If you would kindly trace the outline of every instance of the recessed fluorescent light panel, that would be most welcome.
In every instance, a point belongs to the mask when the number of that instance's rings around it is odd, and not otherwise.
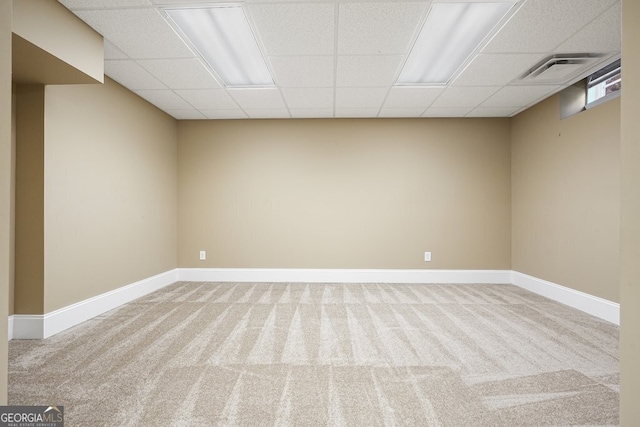
[[[432,5],[425,22],[398,78],[396,85],[445,85],[491,32],[504,18],[518,0],[508,0],[506,1],[482,2],[477,1],[459,2],[439,2]]]
[[[257,87],[274,86],[274,82],[250,26],[242,6],[221,6],[219,7],[186,8],[164,9],[167,14],[190,43],[221,79],[227,87]]]

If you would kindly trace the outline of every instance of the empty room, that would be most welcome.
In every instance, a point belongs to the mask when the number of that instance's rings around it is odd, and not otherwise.
[[[629,0],[418,0],[414,1],[278,0],[10,0],[0,3],[0,393],[0,425],[39,416],[70,426],[274,426],[640,426],[640,197],[640,123],[635,98],[640,99],[640,4]]]

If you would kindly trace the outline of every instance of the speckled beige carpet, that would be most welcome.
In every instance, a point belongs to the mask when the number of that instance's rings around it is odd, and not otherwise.
[[[618,424],[618,327],[510,285],[445,285],[177,283],[44,341],[10,341],[9,404],[65,405],[66,426],[200,426],[223,425],[262,426],[372,426],[376,425],[439,426],[602,426]]]

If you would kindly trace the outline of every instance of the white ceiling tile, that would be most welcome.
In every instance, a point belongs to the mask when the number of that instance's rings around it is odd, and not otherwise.
[[[470,116],[489,117],[513,114],[561,89],[553,83],[532,85],[516,79],[547,55],[580,52],[604,53],[589,69],[596,68],[620,53],[620,0],[528,0],[448,88],[393,86],[393,81],[417,33],[432,0],[303,0],[245,0],[243,4],[273,73],[278,88],[256,89],[224,89],[166,21],[160,6],[225,3],[229,0],[60,0],[105,37],[105,73],[179,119],[204,117],[216,119],[258,117],[334,117],[400,117],[453,117]]]
[[[125,7],[146,6],[150,6],[151,2],[148,0],[57,0],[68,9],[72,10],[83,9],[94,9],[117,8]]]
[[[269,57],[275,75],[274,77],[279,87],[332,87],[334,82],[334,56],[326,55],[328,56],[297,56],[291,57],[283,56]]]
[[[338,54],[407,54],[414,37],[417,33],[417,28],[426,12],[429,2],[389,2],[379,3],[368,2],[364,3],[340,3],[339,16]]]
[[[335,111],[335,117],[346,118],[365,118],[376,117],[378,113],[379,109],[363,108],[358,109],[352,108],[340,108]]]
[[[341,109],[348,108],[363,108],[374,109],[380,107],[388,91],[388,88],[336,88],[336,107]]]
[[[111,43],[108,40],[104,39],[104,60],[119,59],[129,59],[128,56],[121,51]]]
[[[444,88],[424,87],[393,87],[389,93],[384,104],[384,108],[391,108],[395,109],[400,108],[422,108],[422,110],[430,106],[437,97],[443,92]]]
[[[333,117],[333,109],[317,109],[314,108],[310,109],[290,109],[291,114],[293,118],[329,118]]]
[[[247,114],[241,110],[237,109],[233,109],[229,110],[199,110],[208,119],[244,119],[248,118]]]
[[[123,52],[133,59],[156,58],[184,58],[196,57],[157,10],[153,9],[128,9],[124,10],[104,10],[82,11],[75,12],[76,14]]]
[[[448,87],[443,92],[441,96],[436,99],[432,106],[439,108],[452,108],[475,107],[479,105],[501,88],[498,87]]]
[[[245,109],[246,112],[250,118],[259,119],[268,119],[272,118],[276,119],[283,118],[291,118],[290,112],[286,109]]]
[[[516,113],[516,112],[520,110],[520,107],[494,107],[496,108],[489,107],[485,108],[481,107],[473,110],[466,115],[466,117],[509,117]]]
[[[483,103],[480,107],[521,107],[526,106],[552,93],[560,90],[562,86],[537,85],[535,86],[509,86],[501,89]]]
[[[153,76],[133,60],[106,60],[104,63],[104,73],[111,78],[130,90],[151,89],[168,89],[165,85]]]
[[[430,108],[421,116],[424,117],[463,117],[470,112],[473,108]]]
[[[481,54],[476,56],[463,72],[453,81],[452,86],[490,86],[494,85],[499,86],[506,85],[515,79],[523,75],[532,67],[542,60],[547,55],[543,54]]]
[[[227,0],[152,0],[154,4],[161,5],[175,5],[182,6],[180,5],[188,6],[196,4],[207,3],[213,4],[218,3],[224,3],[228,4],[231,3]]]
[[[165,110],[166,114],[167,113],[176,119],[181,120],[201,120],[207,118],[203,114],[196,110],[193,109],[189,110]]]
[[[604,52],[619,52],[621,49],[621,12],[622,5],[619,2],[559,46],[556,50],[562,53],[587,52],[595,53]]]
[[[337,61],[337,70],[336,85],[339,87],[358,87],[365,86],[369,87],[382,86],[388,86],[394,83],[395,77],[400,68],[404,56],[398,55],[367,55],[363,56],[338,56]]]
[[[207,90],[175,90],[176,93],[191,105],[197,109],[202,110],[229,109],[238,109],[239,107],[232,97],[223,89],[209,89]]]
[[[333,54],[334,46],[334,4],[310,4],[250,4],[248,9],[256,27],[256,31],[263,44],[268,56],[277,55],[326,55]]]
[[[269,3],[300,3],[302,0],[245,0],[246,3],[262,4]],[[327,3],[327,0],[304,0],[304,3]],[[345,0],[348,1],[363,1],[361,0]],[[220,1],[229,1],[227,0],[217,0]],[[381,0],[372,0],[375,1],[383,1]],[[190,0],[183,0],[188,1]],[[167,0],[165,1],[171,1]],[[201,1],[207,1],[203,0]]]
[[[540,0],[528,0],[497,34],[484,49],[483,53],[537,52],[539,53],[551,51],[603,12],[618,0],[564,0],[560,1]]]
[[[134,92],[154,105],[163,110],[180,110],[190,109],[194,108],[171,90],[136,90]]]
[[[421,117],[425,110],[424,108],[383,108],[379,113],[378,117]]]
[[[228,90],[229,94],[234,98],[241,108],[246,110],[249,109],[257,110],[274,108],[272,109],[286,109],[286,106],[278,89],[276,88],[253,88],[251,89],[232,89]]]
[[[207,89],[220,88],[221,86],[214,77],[206,66],[200,59],[194,58],[188,58],[186,59],[165,59],[139,60],[138,63],[168,86],[174,89]]]
[[[282,89],[282,93],[289,108],[300,109],[316,108],[325,109],[332,109],[334,104],[334,99],[333,88],[287,88]]]

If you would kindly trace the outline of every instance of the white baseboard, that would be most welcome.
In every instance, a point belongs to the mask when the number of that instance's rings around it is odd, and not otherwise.
[[[613,302],[541,279],[515,271],[512,272],[512,283],[517,286],[543,296],[577,309],[617,325],[620,325],[620,305]]]
[[[217,269],[179,268],[157,275],[43,315],[27,315],[15,314],[9,317],[8,339],[41,339],[46,338],[124,304],[178,281],[211,282],[244,282],[363,283],[406,283],[513,284],[618,325],[620,321],[620,309],[619,304],[518,272],[509,270],[426,270],[360,269]]]
[[[13,314],[13,331],[11,335],[11,339],[40,339],[44,338],[44,315],[29,315]]]
[[[14,339],[13,338],[14,322],[14,315],[10,315],[9,317],[8,315],[8,340]]]
[[[281,282],[324,283],[467,283],[482,283],[511,284],[511,270],[442,270],[370,269],[253,269],[231,268],[180,268],[178,275],[180,281],[218,282]]]
[[[43,315],[13,315],[13,339],[42,339],[54,335],[67,329],[154,291],[176,282],[179,272],[175,269],[151,277],[80,302]]]

